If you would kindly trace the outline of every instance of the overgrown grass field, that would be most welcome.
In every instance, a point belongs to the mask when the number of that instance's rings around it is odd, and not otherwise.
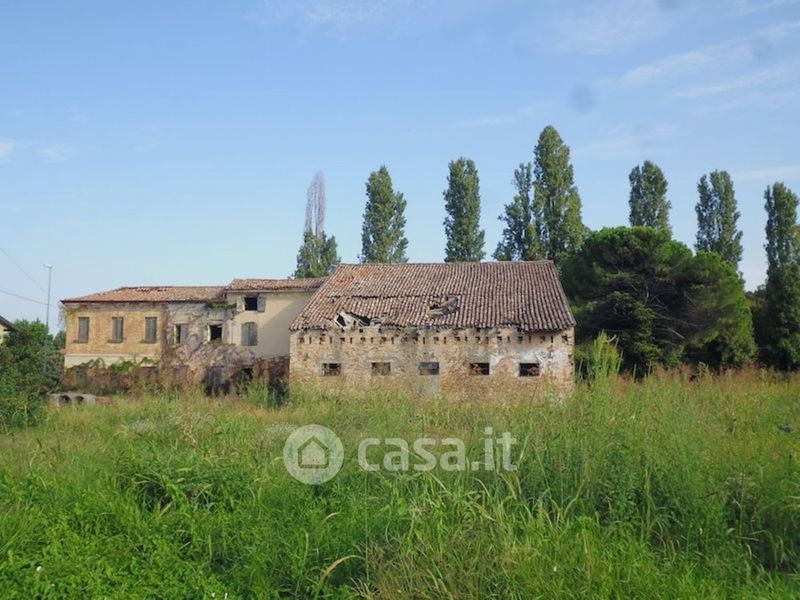
[[[438,399],[422,401],[391,394],[329,396],[299,392],[277,408],[263,389],[253,389],[248,397],[208,399],[199,395],[120,397],[107,406],[49,409],[40,424],[0,435],[0,594],[3,598],[54,597],[167,598],[360,597],[419,598],[648,597],[786,597],[798,595],[800,554],[800,380],[754,372],[693,380],[680,374],[654,376],[640,383],[613,377],[578,386],[574,395],[559,403],[540,398],[505,404]],[[356,448],[362,437],[464,438],[470,460],[482,460],[485,427],[511,432],[520,442],[512,451],[516,472],[366,472],[357,467]],[[311,423],[325,424],[338,434],[345,446],[344,469],[329,482],[315,487],[296,482],[284,469],[282,447],[293,427]]]

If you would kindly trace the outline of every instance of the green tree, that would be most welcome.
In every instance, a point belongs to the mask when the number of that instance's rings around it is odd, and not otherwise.
[[[533,196],[534,180],[532,163],[521,163],[514,173],[514,184],[516,193],[511,203],[507,204],[504,209],[504,214],[498,217],[505,225],[501,239],[493,255],[496,260],[504,261],[515,260],[533,260],[540,257],[541,248],[539,243],[541,219],[537,212]]]
[[[630,214],[629,218],[631,226],[644,226],[666,231],[671,231],[669,223],[669,212],[671,205],[666,196],[668,184],[662,170],[654,163],[650,161],[645,161],[642,166],[636,165],[629,174],[630,188],[629,204]]]
[[[53,338],[49,333],[44,323],[37,321],[32,322],[21,320],[14,323],[14,328],[0,346],[0,432],[11,425],[30,423],[41,403],[43,394],[56,386],[61,373],[62,357],[56,349]]]
[[[542,130],[535,150],[534,173],[534,195],[537,212],[540,216],[540,238],[543,257],[557,261],[573,250],[579,248],[586,231],[581,219],[581,200],[574,182],[573,168],[570,162],[570,151],[554,127],[548,126]]]
[[[685,359],[703,360],[715,366],[737,365],[751,359],[754,349],[751,317],[741,280],[735,270],[715,254],[701,253],[695,256],[687,246],[671,239],[669,232],[642,227],[602,229],[589,235],[580,249],[562,262],[562,277],[566,291],[573,304],[580,341],[593,338],[603,331],[616,338],[626,368],[643,375],[656,365],[672,366]]]
[[[695,248],[699,251],[713,252],[718,254],[727,262],[737,268],[742,256],[742,234],[737,225],[740,214],[737,209],[733,183],[729,174],[725,171],[714,171],[707,176],[703,174],[697,186],[699,199],[695,209],[698,222],[698,229]]]
[[[379,170],[371,173],[366,184],[367,201],[363,218],[361,262],[400,263],[408,262],[405,253],[408,243],[404,231],[406,220],[404,214],[406,203],[402,193],[394,192],[390,175],[386,166],[381,166]]]
[[[767,280],[764,293],[766,309],[766,357],[771,364],[779,369],[792,370],[800,369],[800,227],[797,222],[798,196],[780,182],[766,189],[765,196],[767,216],[766,234],[767,242],[765,247],[768,261]]]
[[[304,231],[304,241],[297,255],[297,266],[293,274],[293,278],[302,278],[323,277],[329,275],[333,268],[341,262],[338,253],[336,241],[334,236],[329,237],[323,232],[319,237],[311,231]]]
[[[484,246],[485,232],[480,229],[480,202],[479,179],[477,169],[472,160],[463,157],[449,163],[448,187],[443,193],[447,215],[444,222],[447,241],[445,251],[445,262],[479,262],[485,257]]]
[[[307,192],[307,199],[303,243],[297,255],[297,263],[293,278],[301,278],[320,277],[328,275],[336,264],[340,263],[335,236],[328,237],[324,231],[324,224],[326,209],[326,196],[324,176],[321,172],[317,172],[313,178]]]

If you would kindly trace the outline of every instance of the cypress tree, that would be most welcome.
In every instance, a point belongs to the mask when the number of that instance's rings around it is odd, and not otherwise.
[[[538,227],[541,221],[536,213],[533,195],[534,180],[532,163],[521,163],[514,173],[514,184],[516,193],[511,203],[507,204],[504,209],[504,214],[497,218],[505,222],[502,237],[493,255],[496,260],[533,260],[539,257],[540,251]]]
[[[573,168],[570,162],[570,151],[554,127],[546,126],[541,133],[535,150],[534,173],[534,194],[536,209],[541,219],[540,230],[543,256],[556,261],[560,260],[569,252],[580,247],[586,231],[581,218],[581,201],[577,188],[574,184]]]
[[[390,175],[386,166],[381,166],[379,170],[371,173],[366,184],[367,200],[363,218],[361,262],[400,263],[408,262],[405,253],[408,243],[404,231],[406,220],[404,214],[406,203],[402,193],[394,192]]]
[[[449,163],[448,187],[443,193],[447,215],[444,222],[447,241],[445,251],[445,262],[479,262],[485,257],[484,246],[485,232],[480,229],[480,198],[478,173],[473,160],[462,157]]]
[[[742,234],[737,225],[740,214],[737,209],[737,202],[735,198],[733,183],[729,174],[725,171],[713,171],[709,176],[703,175],[698,184],[699,199],[695,209],[698,221],[698,230],[695,248],[699,251],[713,252],[718,254],[728,263],[737,268],[742,256]]]
[[[766,321],[767,359],[777,368],[791,370],[800,369],[800,228],[797,221],[798,196],[782,183],[777,183],[765,190],[765,206],[767,213],[766,238],[766,250],[768,263],[767,280],[765,289]]]
[[[645,161],[642,166],[636,165],[629,174],[630,188],[629,202],[630,214],[629,218],[631,226],[645,226],[664,231],[671,231],[669,223],[669,212],[671,205],[666,196],[668,184],[662,170],[654,163],[650,161]]]

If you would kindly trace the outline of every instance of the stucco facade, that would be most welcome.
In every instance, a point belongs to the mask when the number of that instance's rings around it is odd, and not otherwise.
[[[235,311],[229,323],[228,342],[243,347],[243,324],[254,323],[257,333],[255,346],[247,347],[259,358],[273,358],[290,355],[289,330],[292,323],[307,304],[313,292],[309,291],[285,291],[251,290],[249,291],[232,291],[227,293],[227,301],[236,307]],[[255,310],[246,310],[245,298],[256,298]]]
[[[10,332],[12,328],[12,324],[7,320],[0,315],[0,344],[4,343],[5,336]]]
[[[100,360],[105,365],[126,361],[148,364],[168,362],[186,366],[195,373],[218,367],[228,371],[230,366],[251,366],[257,361],[289,357],[289,326],[306,304],[321,280],[233,280],[238,287],[140,287],[126,288],[65,300],[66,332],[65,366],[69,368]]]

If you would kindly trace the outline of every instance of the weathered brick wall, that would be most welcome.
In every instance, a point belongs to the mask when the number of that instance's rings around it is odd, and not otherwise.
[[[162,354],[165,344],[165,309],[163,304],[125,303],[105,304],[101,303],[69,304],[65,310],[66,332],[65,366],[68,368],[101,358],[106,365],[128,360],[139,361],[145,359],[157,360]],[[157,317],[158,335],[155,342],[145,342],[145,317]],[[122,342],[112,342],[112,317],[124,317],[124,334]],[[78,317],[89,317],[90,321],[88,342],[78,341]]]
[[[380,327],[365,327],[359,330],[294,331],[290,337],[290,373],[292,381],[325,386],[362,388],[390,384],[393,379],[412,391],[424,394],[439,393],[456,395],[494,392],[550,383],[562,389],[572,387],[574,374],[573,352],[574,342],[572,329],[560,332],[520,333],[516,329],[460,330],[381,331]],[[519,363],[539,363],[540,377],[519,377]],[[419,375],[420,362],[439,362],[440,375]],[[337,376],[322,376],[322,363],[341,363],[341,374]],[[372,362],[389,362],[392,368],[389,376],[372,374]],[[473,374],[469,363],[490,363],[490,376]]]

